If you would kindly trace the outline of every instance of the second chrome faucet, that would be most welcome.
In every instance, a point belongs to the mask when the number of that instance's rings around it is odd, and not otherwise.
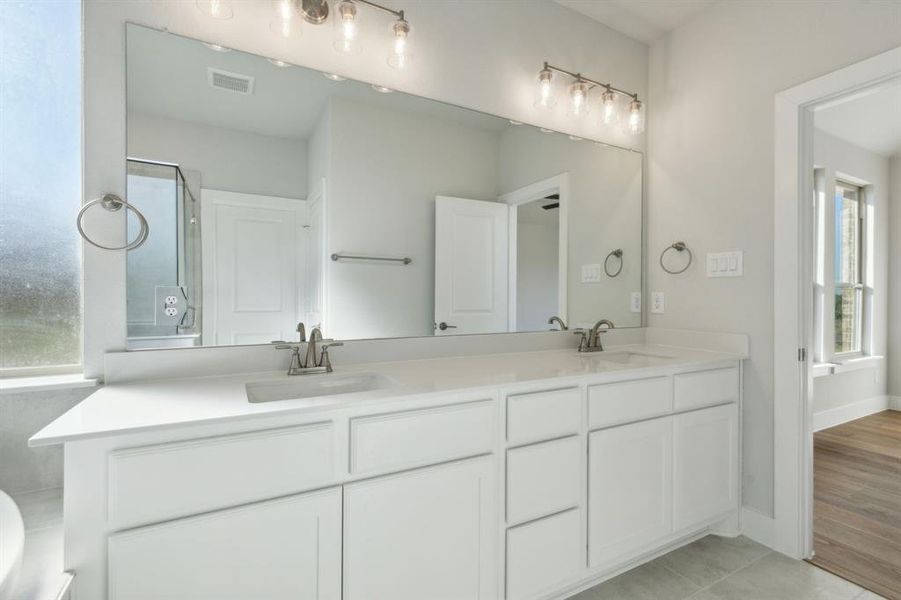
[[[298,323],[297,330],[300,338],[298,342],[289,344],[281,343],[275,345],[275,349],[292,349],[292,355],[287,374],[292,376],[299,375],[329,373],[333,371],[328,351],[330,347],[343,346],[343,342],[334,341],[329,339],[323,339],[321,331],[317,326],[312,329],[308,341],[306,340],[304,323]],[[300,354],[302,343],[306,343],[306,353],[303,359]],[[317,344],[321,345],[320,349]]]

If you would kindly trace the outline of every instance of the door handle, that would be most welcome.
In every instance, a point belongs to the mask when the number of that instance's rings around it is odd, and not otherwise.
[[[450,325],[445,322],[442,322],[438,324],[438,329],[444,331],[444,330],[457,328],[457,326]]]

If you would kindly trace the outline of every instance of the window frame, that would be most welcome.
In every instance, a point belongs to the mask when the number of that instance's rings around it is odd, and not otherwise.
[[[856,244],[857,282],[838,281],[833,277],[837,269],[834,263],[836,246],[840,243],[840,239],[833,239],[831,248],[833,281],[831,288],[834,307],[835,293],[839,290],[853,289],[857,291],[858,297],[857,306],[858,314],[855,318],[857,329],[858,349],[841,352],[837,351],[835,338],[829,353],[833,360],[845,361],[866,356],[869,342],[868,320],[869,314],[867,306],[873,293],[868,293],[867,278],[867,271],[869,258],[867,232],[867,209],[866,186],[851,182],[836,175],[834,182],[832,198],[834,215],[838,189],[855,190],[856,197],[853,201],[857,203],[858,211]],[[834,329],[834,308],[822,316]]]

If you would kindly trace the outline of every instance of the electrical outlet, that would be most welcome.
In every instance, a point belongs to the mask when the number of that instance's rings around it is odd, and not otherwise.
[[[660,314],[665,313],[665,294],[662,292],[652,292],[651,306],[650,313]]]
[[[630,311],[633,313],[641,313],[641,292],[632,292],[630,302]]]
[[[168,297],[167,295],[164,301],[167,306],[171,306],[177,304],[178,302],[178,297],[173,295],[169,295]]]
[[[155,286],[155,300],[154,321],[156,325],[163,326],[175,326],[179,325],[186,309],[185,292],[183,288],[179,286]]]

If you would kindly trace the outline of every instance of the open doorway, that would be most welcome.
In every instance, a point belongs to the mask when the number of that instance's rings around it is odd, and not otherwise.
[[[899,297],[901,182],[901,47],[782,92],[776,96],[775,281],[775,431],[776,483],[773,545],[784,553],[803,558],[887,597],[901,597],[901,548],[897,523],[901,522],[901,490],[898,485],[901,450],[901,414],[897,403],[899,343],[897,332]]]

